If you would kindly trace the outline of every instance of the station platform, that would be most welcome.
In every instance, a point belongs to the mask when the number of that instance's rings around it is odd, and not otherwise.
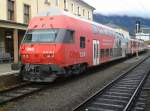
[[[4,63],[0,64],[0,91],[4,89],[8,89],[6,88],[15,84],[18,84],[20,80],[19,79],[17,75],[18,75],[19,71],[20,70],[15,71],[11,70],[11,63]]]
[[[13,74],[15,74],[19,72],[19,71],[20,70],[16,71],[11,70],[11,63],[3,63],[5,64],[0,64],[0,76],[8,75]]]

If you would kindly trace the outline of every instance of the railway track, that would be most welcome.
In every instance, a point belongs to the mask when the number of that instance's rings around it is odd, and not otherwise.
[[[73,110],[74,111],[130,111],[133,109],[134,105],[137,100],[140,93],[144,84],[148,77],[150,73],[150,67],[149,69],[150,63],[150,58],[149,56],[147,57],[131,68],[127,71],[122,74],[110,83],[90,97]],[[139,111],[141,111],[140,109],[144,109],[139,106]]]
[[[147,79],[146,83],[144,85],[140,94],[139,93],[139,97],[136,102],[132,110],[135,111],[145,111],[149,110],[147,107],[148,103],[147,105],[148,99],[146,98],[149,98],[148,91],[150,91],[150,75]]]
[[[48,87],[50,85],[46,84],[41,84],[29,83],[25,83],[21,85],[19,85],[17,86],[12,88],[1,91],[0,92],[0,105],[3,105],[7,103],[18,99],[29,95],[44,89]]]
[[[9,102],[14,101],[21,98],[37,92],[41,90],[45,89],[51,86],[50,84],[43,84],[29,83],[24,83],[15,87],[12,87],[12,88],[1,91],[0,92],[0,105],[3,105]],[[139,64],[142,63],[141,61]]]

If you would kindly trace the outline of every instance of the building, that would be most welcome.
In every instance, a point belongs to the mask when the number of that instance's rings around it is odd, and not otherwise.
[[[18,61],[18,52],[19,46],[27,28],[27,25],[30,19],[31,18],[35,16],[39,13],[47,10],[51,7],[57,7],[61,9],[71,13],[82,18],[88,19],[89,20],[93,20],[93,12],[95,9],[93,7],[81,0],[0,0],[0,58],[2,58],[9,55],[14,61],[16,64]]]
[[[141,40],[148,41],[150,40],[150,27],[145,26],[143,25],[142,27],[141,22],[142,21],[137,20],[136,23],[136,27],[135,32],[136,38]]]
[[[146,41],[149,41],[150,39],[150,27],[147,27],[143,26],[142,28],[141,26],[140,32],[136,33],[136,38],[139,39]]]

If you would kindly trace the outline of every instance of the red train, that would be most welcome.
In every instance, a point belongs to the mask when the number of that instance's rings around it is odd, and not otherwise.
[[[135,53],[137,51],[141,51],[145,50],[145,45],[142,41],[130,39],[126,38],[124,34],[117,32],[112,28],[96,23],[86,20],[81,19],[76,17],[70,16],[63,14],[58,15],[42,16],[33,18],[30,22],[27,31],[20,47],[20,52],[22,64],[20,73],[24,80],[30,81],[43,82],[50,82],[61,76],[68,76],[72,74],[78,74],[84,71],[89,67],[94,66],[107,62],[121,58],[126,57],[127,55]]]

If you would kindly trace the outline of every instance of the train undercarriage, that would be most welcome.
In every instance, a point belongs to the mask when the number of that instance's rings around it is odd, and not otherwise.
[[[59,67],[59,66],[52,64],[25,64],[21,66],[20,75],[22,79],[26,81],[37,82],[52,82],[58,78],[59,77],[67,77],[72,75],[76,75],[82,73],[86,70],[87,66],[87,64],[78,64],[62,68]]]

